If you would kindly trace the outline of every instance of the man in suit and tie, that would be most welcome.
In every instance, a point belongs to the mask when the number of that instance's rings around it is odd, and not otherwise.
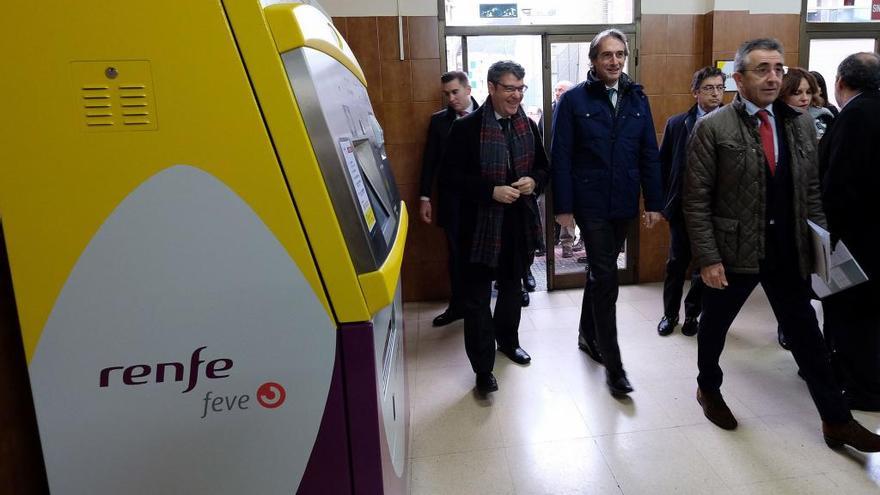
[[[845,389],[851,409],[880,411],[880,312],[877,307],[880,297],[880,222],[872,212],[876,209],[875,196],[880,190],[880,168],[877,161],[880,154],[880,57],[875,53],[858,53],[849,56],[839,65],[835,85],[835,95],[841,111],[820,143],[820,169],[822,173],[822,196],[830,231],[834,239],[842,240],[868,276],[868,281],[823,299],[825,337],[830,348],[839,378]]]
[[[659,336],[671,335],[679,320],[679,313],[685,277],[691,261],[690,241],[687,234],[681,209],[681,191],[687,155],[687,143],[696,121],[722,105],[726,76],[720,69],[708,66],[694,72],[691,89],[696,102],[688,111],[669,118],[666,125],[660,150],[661,169],[666,197],[663,215],[669,223],[670,237],[670,247],[663,292],[664,314],[657,328]],[[691,286],[685,299],[685,318],[681,331],[686,337],[697,334],[697,319],[701,310],[701,297],[702,282],[697,271],[691,278]]]
[[[471,89],[467,75],[459,71],[450,71],[441,76],[442,92],[447,101],[447,107],[431,116],[423,159],[423,164],[420,185],[420,216],[423,222],[430,224],[435,222],[444,229],[447,238],[448,258],[448,269],[450,284],[450,298],[448,308],[433,320],[433,326],[443,326],[462,318],[464,314],[462,301],[458,246],[459,228],[458,222],[460,197],[456,190],[449,187],[448,172],[442,165],[443,155],[447,147],[447,139],[452,123],[477,109],[478,104],[471,96]],[[436,181],[438,188],[438,205],[435,211],[432,205],[432,191]]]
[[[824,440],[831,448],[847,445],[864,452],[880,452],[880,438],[855,421],[832,371],[830,362],[810,299],[809,277],[814,259],[807,220],[826,225],[819,189],[816,133],[812,118],[777,100],[785,71],[782,45],[776,40],[763,38],[745,42],[736,53],[733,76],[739,92],[734,101],[697,122],[689,146],[682,206],[694,257],[705,285],[698,337],[698,387],[696,397],[706,417],[718,427],[732,431],[738,424],[720,393],[723,375],[719,362],[729,328],[753,289],[760,283],[780,324],[785,327],[792,353],[821,417]]]
[[[554,206],[556,222],[573,229],[575,220],[580,229],[589,260],[580,319],[578,346],[597,362],[603,363],[606,369],[606,382],[612,395],[625,395],[633,390],[625,372],[617,340],[616,305],[619,290],[617,260],[633,220],[638,217],[640,191],[645,195],[645,222],[650,229],[661,218],[662,196],[658,150],[650,105],[641,85],[631,80],[623,71],[628,53],[626,36],[620,30],[610,29],[597,34],[590,44],[589,57],[592,67],[586,80],[565,92],[560,99],[553,117],[552,151]]]
[[[448,139],[456,144],[446,151],[444,166],[450,170],[451,184],[461,194],[459,251],[463,265],[465,313],[464,322],[465,349],[476,377],[476,390],[483,395],[498,389],[493,372],[496,348],[517,364],[526,365],[532,358],[520,347],[518,334],[521,312],[521,280],[527,271],[542,235],[536,200],[547,180],[549,172],[548,162],[536,124],[527,116],[520,105],[527,87],[523,82],[526,70],[513,61],[499,61],[490,66],[487,76],[489,96],[478,110],[454,123]],[[491,280],[497,280],[498,294],[494,314],[491,309]]]

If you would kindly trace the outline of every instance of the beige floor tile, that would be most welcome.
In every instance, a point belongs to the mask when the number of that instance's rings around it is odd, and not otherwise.
[[[681,427],[682,430],[701,455],[724,481],[730,487],[780,479],[807,476],[815,473],[815,466],[803,452],[791,451],[773,430],[757,418],[740,418],[737,431],[725,431],[711,424]]]
[[[436,386],[438,397],[416,395],[412,418],[411,429],[413,440],[410,456],[414,458],[500,447],[503,443],[497,409],[493,404],[494,397],[483,401],[473,394],[471,377],[470,388],[455,395],[448,394],[441,385]],[[420,379],[419,386],[425,383]]]
[[[725,488],[723,481],[702,457],[685,435],[676,428],[629,433],[605,436],[596,439],[599,446],[624,494],[634,493],[656,494],[671,493],[712,493]]]
[[[821,422],[817,412],[813,411],[761,417],[762,421],[773,430],[788,451],[799,453],[808,459],[811,465],[815,466],[816,472],[836,471],[863,472],[871,466],[880,466],[880,454],[862,454],[848,449],[832,450],[825,445],[821,432]],[[876,472],[880,476],[880,468]]]
[[[833,481],[823,474],[763,482],[735,487],[731,491],[732,494],[739,495],[826,495],[832,493],[838,492],[837,487]]]
[[[880,470],[876,464],[871,463],[864,472],[860,472],[854,473],[850,471],[832,471],[825,474],[836,486],[834,493],[839,493],[849,495],[875,495],[880,494]]]
[[[580,308],[572,306],[567,307],[540,309],[529,309],[529,317],[537,330],[562,329],[572,329],[577,332],[580,316]]]
[[[420,340],[417,344],[418,361],[417,365],[419,369],[426,368],[435,368],[450,367],[454,366],[470,368],[469,362],[464,347],[463,337],[458,337],[450,333],[439,339],[428,339]]]
[[[594,495],[620,495],[621,491],[600,450],[593,439],[579,439],[570,441],[552,442],[505,448],[511,474],[518,494],[527,495],[573,495],[577,494]]]
[[[560,383],[553,383],[548,373],[536,373],[536,367],[524,369],[511,365],[498,372],[499,388],[495,401],[502,437],[506,446],[590,437],[590,431],[574,402]]]
[[[411,495],[499,495],[515,493],[504,449],[492,449],[456,454],[427,457],[413,460]]]
[[[555,292],[536,292],[530,293],[530,305],[528,306],[529,310],[565,307],[570,307],[574,305],[574,302],[567,292],[553,291]]]

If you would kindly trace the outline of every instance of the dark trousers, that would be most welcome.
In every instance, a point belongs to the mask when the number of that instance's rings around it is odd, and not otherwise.
[[[685,278],[692,258],[690,242],[688,237],[683,218],[679,215],[669,220],[670,238],[670,248],[666,266],[666,273],[663,292],[664,314],[669,319],[678,319]],[[691,286],[684,301],[686,318],[697,318],[701,311],[701,292],[704,286],[698,270],[691,273]]]
[[[616,315],[616,303],[619,291],[617,260],[624,243],[631,220],[614,220],[577,218],[588,257],[587,278],[583,296],[579,329],[580,337],[589,342],[595,341],[608,373],[616,377],[624,374],[617,338]]]
[[[832,352],[832,362],[839,381],[844,387],[853,409],[880,410],[880,311],[877,306],[880,301],[880,282],[869,281],[823,299],[825,339]]]
[[[719,362],[728,330],[746,300],[758,283],[764,288],[772,309],[780,324],[786,328],[792,354],[804,377],[811,395],[823,420],[836,423],[845,422],[852,418],[841,390],[834,379],[829,358],[810,299],[810,288],[808,280],[801,278],[796,267],[782,268],[762,264],[759,274],[747,274],[725,273],[729,285],[723,289],[705,288],[698,337],[698,385],[704,392],[719,392],[723,377]]]
[[[443,227],[446,234],[448,254],[448,270],[450,285],[450,296],[448,310],[454,313],[463,313],[464,309],[463,297],[463,282],[461,274],[461,269],[462,263],[460,255],[460,235],[458,222],[449,221]]]
[[[517,271],[504,269],[492,270],[481,264],[468,264],[464,277],[464,329],[465,349],[474,373],[492,372],[494,366],[496,342],[499,347],[514,348],[519,346],[518,331],[521,314],[521,275]],[[491,295],[493,278],[498,281],[498,293],[494,313],[491,310]]]

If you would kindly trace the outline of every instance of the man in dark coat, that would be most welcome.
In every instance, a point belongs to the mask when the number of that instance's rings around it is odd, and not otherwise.
[[[785,68],[782,45],[772,38],[746,41],[736,52],[733,75],[739,91],[733,103],[713,112],[696,124],[689,146],[682,206],[694,257],[705,285],[698,337],[698,386],[696,398],[708,420],[723,429],[732,430],[739,425],[720,393],[723,375],[719,362],[730,325],[755,287],[760,283],[780,324],[785,327],[793,355],[821,417],[824,439],[829,448],[847,445],[865,452],[880,452],[880,438],[853,419],[839,385],[835,381],[810,296],[809,276],[814,265],[808,221],[826,225],[819,190],[816,131],[812,119],[777,100]]]
[[[646,224],[651,227],[661,218],[662,196],[657,143],[649,102],[640,85],[630,80],[623,70],[628,51],[625,34],[611,28],[600,33],[591,42],[589,56],[592,66],[587,79],[563,94],[554,113],[552,149],[554,206],[557,223],[573,228],[575,219],[584,240],[588,258],[588,274],[581,311],[578,346],[595,360],[605,365],[607,383],[612,394],[622,395],[633,391],[623,367],[617,341],[616,302],[618,295],[617,259],[632,221],[638,216],[640,185],[645,195]]]
[[[521,313],[521,282],[542,235],[536,200],[548,178],[548,163],[537,127],[520,106],[526,87],[522,82],[526,72],[520,65],[510,61],[500,61],[491,66],[487,74],[489,97],[478,110],[453,124],[448,140],[457,144],[448,149],[443,163],[451,172],[452,184],[461,195],[459,250],[463,265],[465,313],[464,322],[465,349],[476,377],[476,390],[483,395],[498,389],[493,373],[496,341],[500,351],[517,364],[528,364],[532,358],[519,346],[518,331]],[[494,315],[490,307],[492,280],[497,280],[498,292]]]
[[[429,126],[420,183],[420,218],[427,224],[435,223],[444,229],[447,238],[448,258],[448,269],[450,284],[450,299],[448,308],[433,320],[433,326],[444,326],[463,317],[464,311],[461,299],[461,277],[459,273],[459,260],[458,245],[459,229],[458,222],[460,198],[456,190],[448,186],[448,173],[442,166],[443,154],[447,147],[447,138],[452,124],[458,119],[476,110],[478,104],[471,96],[471,89],[467,75],[459,71],[450,71],[441,76],[442,92],[447,101],[448,107],[432,115]],[[435,181],[438,186],[438,204],[436,210],[432,207],[431,197]]]
[[[830,231],[834,239],[842,240],[868,276],[869,281],[827,297],[823,302],[825,316],[824,329],[839,379],[845,388],[850,406],[855,409],[880,411],[880,310],[876,307],[880,301],[880,222],[873,212],[876,208],[876,195],[880,188],[880,140],[880,56],[874,53],[858,53],[848,57],[839,65],[835,86],[836,100],[842,107],[839,115],[820,142],[820,168],[824,173],[822,180],[822,196]]]
[[[720,106],[724,92],[725,74],[718,68],[707,66],[695,72],[692,81],[692,94],[697,101],[688,111],[674,116],[667,121],[660,150],[660,160],[666,200],[662,213],[669,223],[670,237],[670,247],[663,292],[664,314],[658,326],[658,335],[665,336],[671,334],[678,322],[685,277],[691,261],[691,252],[681,207],[681,191],[687,155],[687,142],[697,120]],[[682,334],[693,337],[697,332],[697,319],[701,310],[701,297],[702,283],[697,270],[691,278],[691,286],[685,299],[685,318],[682,328]]]

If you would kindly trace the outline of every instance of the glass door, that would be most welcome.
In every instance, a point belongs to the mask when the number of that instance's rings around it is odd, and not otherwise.
[[[546,40],[544,81],[547,88],[544,95],[546,108],[544,132],[546,147],[549,153],[552,146],[552,114],[556,99],[562,92],[562,84],[567,83],[578,84],[586,79],[591,66],[589,58],[589,45],[594,35],[550,35]],[[589,258],[577,225],[573,229],[563,228],[555,222],[552,206],[552,184],[547,194],[545,224],[553,227],[545,229],[546,244],[548,248],[546,252],[546,262],[548,277],[548,288],[553,289],[583,287],[585,282],[585,271]],[[630,283],[634,281],[634,251],[629,247],[637,245],[638,224],[633,221],[633,226],[628,233],[624,247],[618,258],[619,279],[621,283]],[[631,52],[635,52],[635,36],[628,36]],[[628,57],[623,71],[635,78],[629,70],[632,66]]]

